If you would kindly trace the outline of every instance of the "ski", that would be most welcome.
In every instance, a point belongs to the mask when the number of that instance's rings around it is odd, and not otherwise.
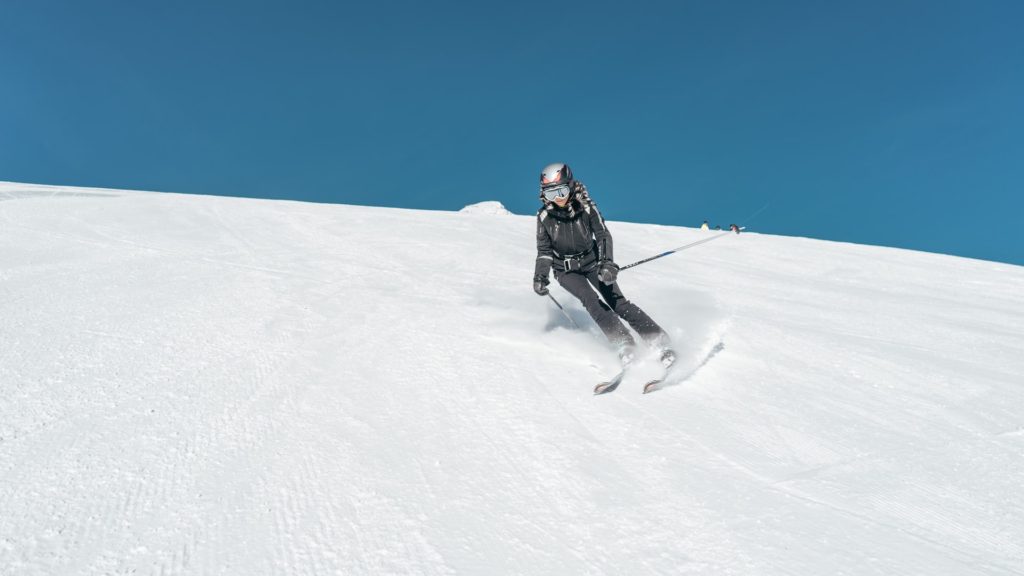
[[[642,393],[647,394],[661,389],[666,380],[671,373],[676,360],[675,352],[672,352],[670,358],[664,366],[664,370],[661,377],[649,381],[643,386]]]
[[[598,395],[614,391],[622,381],[625,375],[625,371],[624,369],[618,373],[618,374],[608,381],[599,383],[594,389],[594,395]]]
[[[664,378],[659,378],[648,381],[644,386],[642,394],[645,394],[659,390],[664,382]]]

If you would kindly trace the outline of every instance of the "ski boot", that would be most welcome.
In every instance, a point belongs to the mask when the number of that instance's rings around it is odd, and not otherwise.
[[[635,346],[626,344],[619,348],[618,353],[621,365],[624,369],[632,363],[635,357]]]
[[[676,360],[676,353],[670,348],[666,348],[662,350],[660,357],[660,361],[663,367],[667,369],[673,365]]]
[[[653,349],[660,351],[660,361],[663,367],[667,369],[676,361],[676,354],[671,345],[671,341],[668,335],[663,332],[653,339],[649,344]]]

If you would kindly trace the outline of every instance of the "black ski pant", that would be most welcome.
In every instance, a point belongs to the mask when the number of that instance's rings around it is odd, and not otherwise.
[[[606,285],[599,280],[597,269],[589,272],[556,272],[556,278],[562,287],[582,302],[584,307],[612,344],[618,347],[625,345],[635,345],[635,341],[620,319],[624,320],[646,341],[650,342],[660,337],[664,332],[645,312],[624,297],[617,283]]]

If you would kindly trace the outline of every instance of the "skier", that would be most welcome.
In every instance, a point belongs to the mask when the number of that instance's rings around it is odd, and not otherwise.
[[[553,163],[543,169],[540,179],[540,198],[543,204],[537,215],[537,254],[533,287],[537,295],[548,295],[549,273],[552,268],[560,285],[579,300],[609,340],[617,348],[623,367],[634,360],[636,341],[619,318],[624,320],[651,346],[660,351],[661,362],[667,367],[676,360],[669,337],[645,312],[625,298],[616,281],[619,268],[614,262],[612,238],[601,215],[583,183],[575,179],[569,166],[563,163]]]

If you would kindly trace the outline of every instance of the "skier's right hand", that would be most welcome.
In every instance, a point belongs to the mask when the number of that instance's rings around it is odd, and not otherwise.
[[[548,282],[543,279],[536,278],[534,279],[533,288],[538,295],[543,296],[548,295],[549,291],[547,287]]]

